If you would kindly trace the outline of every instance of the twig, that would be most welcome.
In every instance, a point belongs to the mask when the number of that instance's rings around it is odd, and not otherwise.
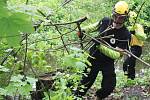
[[[72,24],[85,21],[87,18],[88,17],[84,17],[75,21],[64,23],[56,23],[44,25],[45,26],[52,26],[61,25],[65,25]]]
[[[13,49],[7,54],[6,55],[2,60],[1,64],[0,65],[2,66],[9,56],[11,54],[15,51]]]
[[[8,79],[6,85],[6,86],[10,83],[11,77],[12,76],[16,66],[13,64],[13,68],[12,66],[9,76],[8,74]],[[15,52],[14,59],[15,57],[19,51],[20,51],[21,47]]]
[[[77,42],[73,42],[71,43],[67,43],[66,46],[69,45],[76,44],[80,44]],[[63,46],[59,46],[61,47],[58,47],[52,50],[55,50],[63,48]],[[82,41],[82,43],[88,42],[86,41]]]
[[[150,64],[144,61],[138,57],[136,56],[131,52],[125,49],[125,53],[126,52],[141,62],[145,64],[145,65],[150,67]]]
[[[107,37],[106,38],[110,36],[104,36],[104,37],[101,37],[101,34],[102,34],[110,30],[112,30],[115,27],[112,27],[112,25],[108,26],[103,32],[100,33],[100,35],[95,38],[96,40],[99,39],[100,40],[101,39],[101,42],[103,38]],[[88,35],[86,33],[83,33],[85,36],[87,36],[91,38],[91,40],[85,45],[84,50],[87,50],[91,45],[90,46],[88,46],[94,40],[93,37],[90,36],[90,35]],[[106,41],[105,44],[110,45]],[[110,35],[112,38],[114,35]],[[104,42],[104,41],[103,41]],[[92,45],[93,45],[93,44]],[[87,47],[88,46],[88,47]]]
[[[76,30],[77,27],[76,27],[70,31],[63,34],[61,34],[61,36],[56,37],[48,39],[40,40],[35,41],[29,44],[37,43],[43,41],[48,41],[60,38],[60,37],[68,34]]]
[[[65,44],[62,34],[59,30],[58,25],[64,25],[76,23],[79,30],[80,31],[81,31],[80,24],[87,19],[87,17],[83,17],[85,18],[82,18],[78,20],[72,22],[66,23],[53,24],[50,20],[49,24],[50,22],[50,25],[43,25],[46,26],[54,26],[59,34],[60,34],[60,37],[65,49],[66,49],[66,50],[69,55],[69,52]],[[42,11],[38,10],[37,10],[42,16],[46,17],[46,16]],[[83,44],[81,44],[82,49],[83,48]],[[81,38],[80,40],[82,40]],[[41,23],[40,22],[40,24],[41,24]],[[38,26],[39,26],[39,25],[38,24]]]
[[[137,16],[133,25],[133,27],[136,23],[141,10],[144,5],[146,1],[146,0],[142,3],[142,4],[138,12]]]
[[[64,49],[63,47],[65,47],[63,45],[56,48],[52,49],[41,50],[28,48],[28,50],[38,51],[41,52],[45,52],[50,51],[51,52],[55,52],[59,50]],[[71,43],[67,43],[66,46],[74,44],[80,44],[77,42],[73,42]],[[82,41],[82,43],[84,43],[88,41],[89,40],[85,41]]]
[[[23,78],[24,81],[26,78],[26,65],[27,57],[28,45],[28,36],[26,32],[25,38],[26,42],[25,47],[25,51],[24,60],[23,73],[24,77]]]
[[[58,26],[57,25],[53,25],[53,23],[51,21],[50,24],[54,26],[57,31],[60,35],[60,37],[65,49],[66,49],[66,50],[69,55],[69,52],[65,44],[62,34],[59,30]],[[38,10],[37,11],[44,17],[46,17],[46,16],[42,11]],[[45,18],[47,19],[49,18]],[[41,24],[41,23],[40,22],[40,24]]]
[[[65,0],[63,4],[61,5],[64,6],[74,0]]]
[[[60,32],[57,25],[54,25],[57,31],[60,35],[60,37],[65,49],[66,49],[66,50],[69,55],[69,50],[67,48],[63,39],[62,33]],[[53,23],[51,21],[50,23],[53,25]]]
[[[37,10],[43,17],[47,17],[41,10],[37,9]]]

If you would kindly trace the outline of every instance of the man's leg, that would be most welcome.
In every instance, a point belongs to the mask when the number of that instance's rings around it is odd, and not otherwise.
[[[132,57],[131,56],[129,65],[128,70],[128,78],[132,79],[133,81],[135,77],[135,67],[136,59]]]
[[[129,60],[128,67],[129,65],[128,70],[128,78],[132,79],[133,81],[135,77],[135,69],[136,61],[136,57],[135,59],[132,55]],[[142,52],[142,48],[138,46],[134,46],[136,47],[132,47],[131,50],[131,51],[135,56],[140,57]]]
[[[106,97],[112,93],[116,85],[116,76],[114,68],[114,64],[112,63],[108,63],[110,64],[104,64],[102,67],[102,73],[103,77],[101,85],[101,89],[99,89],[96,93],[96,94],[99,99],[102,99]]]
[[[92,86],[98,74],[100,68],[99,63],[96,59],[91,60],[93,59],[90,60],[90,61],[92,65],[93,66],[88,66],[89,69],[90,67],[90,72],[87,71],[87,67],[85,70],[82,78],[79,85],[81,87],[78,87],[77,91],[75,93],[76,96],[84,96],[89,88]],[[85,88],[81,88],[82,84],[84,87]],[[85,90],[81,92],[80,90],[82,89]]]
[[[129,65],[130,57],[127,57],[124,62],[123,65],[123,70],[125,75],[129,74],[128,73],[128,69]]]

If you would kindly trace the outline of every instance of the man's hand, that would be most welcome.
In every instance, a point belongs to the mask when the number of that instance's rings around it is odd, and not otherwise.
[[[77,34],[79,38],[83,38],[83,34],[84,36],[83,32],[85,31],[79,32],[78,30]]]
[[[129,54],[124,50],[118,47],[116,47],[116,50],[120,50],[119,51],[122,56],[125,55],[130,56],[128,57],[132,56]]]

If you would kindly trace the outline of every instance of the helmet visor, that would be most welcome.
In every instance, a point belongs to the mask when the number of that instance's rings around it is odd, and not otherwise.
[[[127,15],[123,14],[119,14],[115,12],[113,12],[113,16],[111,17],[113,17],[113,21],[117,24],[123,24],[127,18]]]

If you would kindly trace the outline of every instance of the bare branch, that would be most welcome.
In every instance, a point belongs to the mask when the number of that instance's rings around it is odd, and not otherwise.
[[[65,0],[62,4],[62,6],[64,6],[74,0]]]
[[[143,60],[133,54],[131,52],[125,49],[124,51],[119,50],[109,45],[106,41],[103,40],[103,39],[100,39],[101,41],[97,40],[97,39],[87,34],[85,32],[84,35],[85,35],[89,37],[95,41],[113,50],[118,51],[118,52],[126,52],[125,54],[127,53],[127,56],[128,54],[132,56],[141,62],[150,67],[150,64],[142,60]],[[101,41],[103,41],[101,42]]]
[[[48,39],[40,40],[35,41],[29,44],[37,43],[43,41],[48,41],[60,38],[62,38],[60,37],[68,34],[76,30],[77,27],[73,28],[75,29],[70,30],[70,31],[60,35],[60,36]]]
[[[51,26],[62,25],[66,25],[70,24],[79,23],[81,24],[83,22],[88,18],[86,17],[84,17],[75,21],[64,23],[56,23],[44,25],[45,26]]]
[[[26,77],[26,65],[27,57],[28,45],[28,35],[26,33],[25,38],[26,44],[25,45],[25,49],[24,62],[23,70],[24,80]]]

